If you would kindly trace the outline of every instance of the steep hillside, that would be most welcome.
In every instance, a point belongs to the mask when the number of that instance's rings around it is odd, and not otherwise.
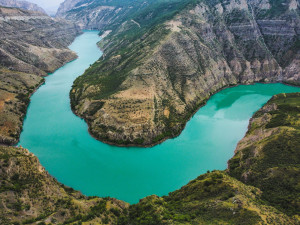
[[[180,189],[164,197],[151,196],[141,200],[138,204],[130,206],[129,213],[129,224],[299,224],[300,200],[299,190],[300,178],[299,174],[300,162],[300,93],[276,95],[260,110],[251,119],[248,132],[238,145],[234,156],[228,163],[228,170],[224,172],[216,171],[203,175],[199,177]]]
[[[45,222],[42,224],[71,224],[77,221],[88,222],[88,224],[113,224],[117,220],[116,216],[119,216],[126,212],[127,204],[121,201],[114,199],[107,198],[87,197],[78,192],[59,183],[45,171],[36,157],[25,149],[9,147],[0,147],[0,224],[36,224],[39,222]]]
[[[19,8],[32,11],[37,11],[39,12],[46,13],[43,8],[39,7],[38,5],[27,1],[11,0],[0,0],[0,6],[9,7]]]
[[[263,193],[261,197],[275,207],[289,215],[300,214],[300,119],[300,93],[294,94],[281,94],[274,97],[261,110],[257,112],[251,120],[248,133],[244,139],[239,143],[234,156],[229,162],[229,174],[235,177],[245,183],[261,189]]]
[[[42,77],[62,66],[67,62],[76,58],[76,54],[66,48],[80,32],[79,28],[73,24],[62,20],[55,20],[40,12],[29,11],[13,8],[0,7],[0,81],[1,85],[0,92],[0,143],[9,144],[13,144],[17,142],[22,128],[22,123],[29,101],[29,97],[43,81]]]
[[[168,8],[176,9],[180,9],[180,6],[185,5],[189,0],[118,0],[113,0],[109,1],[103,0],[96,1],[92,0],[67,0],[63,2],[58,10],[57,16],[62,17],[66,19],[74,22],[82,28],[87,29],[97,29],[101,31],[108,30],[113,30],[118,27],[122,25],[124,22],[128,21],[131,25],[139,27],[140,26],[134,19],[136,15],[146,11],[149,12],[150,9],[152,14],[149,19],[156,21],[156,15],[160,15],[157,17],[165,16],[168,12]]]
[[[238,84],[247,84],[255,82],[282,82],[300,84],[299,68],[299,30],[300,26],[299,13],[299,2],[294,0],[273,1],[269,0],[259,1],[247,0],[217,0],[211,1],[201,0],[183,4],[161,4],[151,5],[138,12],[120,26],[113,28],[113,32],[100,43],[104,53],[102,59],[90,67],[84,74],[76,80],[70,95],[73,109],[75,113],[87,121],[91,134],[102,141],[119,145],[134,145],[149,146],[180,134],[190,116],[208,99],[210,95],[225,87]]]
[[[7,224],[40,224],[110,224],[135,225],[186,224],[282,224],[299,224],[299,185],[300,181],[299,172],[300,103],[300,93],[295,94],[283,94],[273,97],[261,110],[256,113],[250,122],[248,133],[238,145],[235,156],[229,161],[229,169],[225,171],[215,171],[207,173],[190,182],[179,190],[175,191],[164,197],[150,196],[143,199],[137,204],[130,206],[124,202],[109,198],[88,198],[70,188],[63,186],[50,176],[39,163],[36,157],[23,148],[0,147],[0,224]]]
[[[138,204],[130,206],[128,224],[136,225],[178,224],[243,224],[247,225],[254,224],[295,224],[296,220],[273,208],[262,202],[261,198],[262,192],[252,186],[248,186],[229,176],[225,172],[216,171],[201,176],[191,182],[177,191],[171,193],[167,196],[161,198],[156,196],[151,196],[141,200]]]
[[[65,1],[61,3],[56,14],[57,17],[65,16],[63,15],[69,11],[69,10],[73,9],[76,5],[77,4],[83,0],[65,0]]]

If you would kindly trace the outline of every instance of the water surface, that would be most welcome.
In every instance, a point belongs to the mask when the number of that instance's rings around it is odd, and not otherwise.
[[[233,155],[236,145],[246,132],[249,120],[253,113],[269,100],[272,95],[285,92],[299,92],[300,88],[292,87],[279,84],[259,84],[229,88],[220,92],[212,97],[205,107],[201,108],[189,122],[181,135],[177,138],[167,141],[162,144],[152,148],[122,148],[108,145],[94,139],[89,135],[87,126],[84,121],[73,114],[70,108],[69,93],[72,84],[75,78],[83,73],[86,68],[102,55],[95,42],[99,41],[98,32],[86,32],[76,39],[70,48],[78,54],[79,58],[61,68],[46,78],[46,83],[32,96],[20,142],[22,146],[27,148],[39,158],[43,166],[59,181],[90,196],[113,197],[135,204],[139,199],[152,194],[165,195],[179,188],[206,171],[217,169],[223,170],[227,167],[227,162]]]

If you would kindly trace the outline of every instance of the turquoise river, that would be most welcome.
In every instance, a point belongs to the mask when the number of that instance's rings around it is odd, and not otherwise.
[[[95,45],[100,39],[95,31],[87,31],[76,39],[69,47],[78,54],[79,58],[67,64],[46,78],[46,83],[31,97],[31,101],[25,121],[19,144],[33,152],[40,160],[43,166],[59,181],[89,196],[114,197],[132,203],[137,203],[141,198],[154,194],[161,196],[179,188],[206,171],[215,169],[222,170],[227,167],[227,161],[233,156],[235,147],[240,139],[245,135],[250,117],[275,94],[285,92],[299,92],[300,88],[293,87],[280,84],[257,84],[247,86],[243,85],[226,89],[212,96],[208,103],[195,114],[179,137],[172,139],[152,148],[128,148],[111,146],[96,140],[89,135],[87,123],[73,114],[70,108],[69,92],[75,78],[82,74],[92,63],[99,59],[102,53]]]

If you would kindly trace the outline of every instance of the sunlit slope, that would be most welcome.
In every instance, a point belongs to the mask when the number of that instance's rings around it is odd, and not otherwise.
[[[255,82],[282,82],[299,84],[299,36],[297,31],[299,27],[299,10],[298,3],[293,1],[266,1],[259,3],[252,1],[208,1],[204,0],[180,3],[174,1],[170,4],[150,4],[142,10],[138,11],[118,27],[106,27],[113,30],[100,44],[104,51],[103,57],[88,69],[84,74],[75,81],[71,94],[72,107],[77,115],[84,118],[88,122],[90,131],[96,138],[109,143],[120,145],[134,145],[147,146],[156,144],[168,138],[176,136],[181,132],[190,116],[215,92],[225,87],[238,84],[247,84]]]

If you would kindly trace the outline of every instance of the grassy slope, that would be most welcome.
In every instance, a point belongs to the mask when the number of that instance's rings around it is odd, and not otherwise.
[[[225,172],[215,171],[214,172],[203,175],[192,181],[187,185],[165,197],[160,198],[155,196],[151,196],[144,199],[139,203],[130,207],[130,224],[208,224],[261,224],[265,223],[274,224],[293,224],[294,221],[289,218],[285,215],[277,210],[265,204],[261,199],[261,190],[244,184],[229,176]]]
[[[73,87],[79,89],[83,89],[83,86],[87,83],[101,85],[101,89],[97,93],[97,95],[89,96],[94,99],[100,99],[111,95],[116,92],[123,81],[131,70],[139,65],[139,59],[141,63],[147,55],[152,54],[152,50],[159,45],[161,40],[169,34],[169,31],[161,24],[165,21],[173,17],[190,3],[190,0],[170,0],[166,1],[159,0],[155,1],[150,1],[151,5],[139,11],[121,18],[119,23],[126,23],[120,27],[107,27],[107,29],[113,29],[113,32],[106,38],[113,46],[105,51],[105,58],[102,60],[95,63],[84,72],[86,73],[75,80]],[[122,55],[121,59],[116,63],[123,64],[122,69],[114,72],[111,57],[115,55]],[[140,24],[141,28],[129,22],[127,22],[133,20]],[[71,94],[72,103],[76,103],[75,96]],[[129,4],[129,3],[125,1],[121,6]]]
[[[77,221],[86,222],[90,224],[97,224],[104,223],[108,224],[117,221],[117,216],[123,215],[123,210],[127,207],[126,203],[114,199],[104,198],[106,199],[94,197],[88,198],[80,193],[57,182],[54,178],[49,175],[39,163],[37,158],[26,150],[21,148],[7,147],[0,146],[0,224],[31,224],[37,222],[42,222],[60,224],[69,224]]]
[[[256,113],[253,118],[246,138],[239,145],[235,156],[229,162],[229,170],[231,175],[241,180],[247,184],[253,185],[259,188],[263,191],[262,197],[272,205],[282,211],[289,215],[300,214],[300,121],[300,93],[295,94],[281,94],[272,98],[265,107]]]
[[[23,119],[25,116],[30,99],[29,98],[34,91],[44,82],[43,78],[37,75],[19,72],[8,70],[10,69],[2,68],[0,66],[0,86],[2,87],[0,90],[0,143],[9,145],[17,142],[22,129]]]

